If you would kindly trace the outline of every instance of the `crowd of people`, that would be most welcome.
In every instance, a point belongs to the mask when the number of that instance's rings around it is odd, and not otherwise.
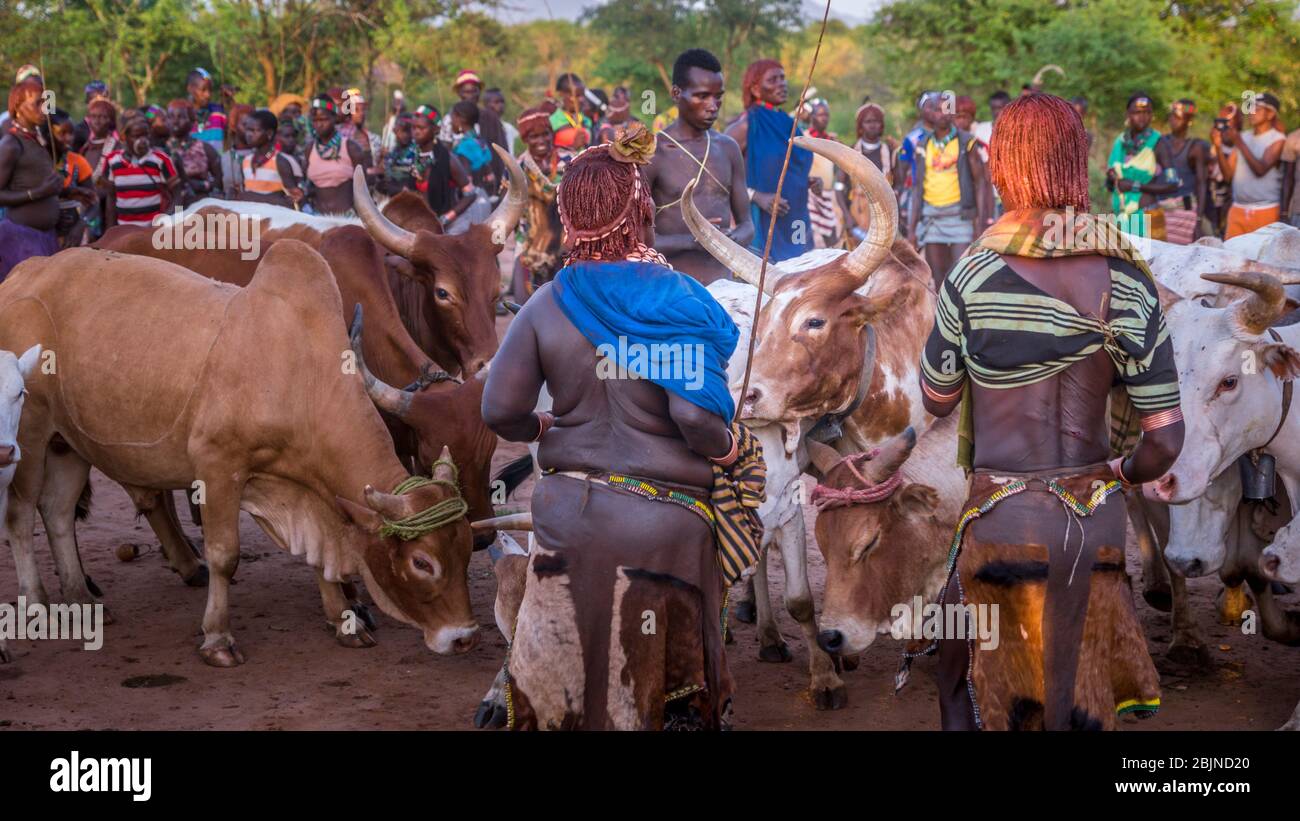
[[[0,277],[26,253],[90,243],[115,223],[149,224],[158,214],[211,197],[257,201],[319,214],[350,213],[353,171],[361,166],[374,193],[390,197],[409,190],[422,195],[449,233],[459,233],[489,215],[508,178],[493,146],[517,154],[529,178],[530,209],[520,236],[511,291],[521,301],[560,267],[563,234],[554,199],[569,160],[589,146],[609,143],[634,120],[628,88],[590,89],[577,74],[564,73],[542,98],[510,120],[504,94],[470,69],[459,72],[452,87],[459,100],[445,112],[430,104],[412,106],[395,90],[379,133],[372,130],[371,106],[360,88],[332,87],[310,99],[286,92],[260,108],[235,101],[236,90],[197,67],[188,74],[185,93],[162,106],[118,107],[100,80],[85,85],[85,116],[78,122],[64,109],[48,110],[38,68],[19,69],[6,112],[0,116],[0,206],[9,212],[0,230],[16,241],[0,266]],[[692,178],[706,215],[761,252],[774,216],[771,259],[786,260],[813,248],[853,247],[865,233],[870,217],[862,199],[828,161],[796,147],[776,199],[793,115],[805,135],[829,140],[830,104],[819,97],[791,105],[783,66],[770,58],[750,64],[741,81],[742,111],[718,128],[725,88],[720,62],[706,50],[683,52],[672,70],[673,105],[650,125],[666,147],[646,171],[658,208],[658,246],[678,267],[707,283],[727,273],[695,245],[672,204]],[[1245,109],[1225,104],[1205,138],[1195,135],[1197,104],[1181,98],[1168,106],[1166,132],[1155,130],[1156,101],[1140,91],[1128,100],[1125,129],[1115,137],[1104,175],[1119,226],[1133,234],[1185,244],[1205,235],[1229,238],[1278,220],[1300,225],[1300,197],[1295,196],[1300,130],[1284,133],[1276,96],[1256,94]],[[979,120],[972,97],[928,90],[917,98],[915,123],[900,142],[887,134],[885,109],[866,98],[856,112],[853,145],[886,173],[898,196],[904,235],[923,253],[938,282],[1004,208],[986,170],[993,124],[1012,96],[1001,90],[987,98],[988,120]],[[1070,103],[1086,119],[1087,99],[1076,96]]]

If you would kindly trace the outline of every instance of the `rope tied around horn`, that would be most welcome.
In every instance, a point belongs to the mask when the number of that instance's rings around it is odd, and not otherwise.
[[[464,517],[468,509],[468,505],[460,494],[458,483],[458,470],[452,460],[440,458],[433,463],[433,471],[441,464],[449,465],[453,476],[451,480],[422,476],[411,476],[400,483],[393,491],[393,495],[404,495],[419,488],[434,485],[442,485],[451,489],[455,495],[410,516],[395,520],[384,519],[379,532],[382,537],[395,536],[405,541],[409,541],[436,530]]]

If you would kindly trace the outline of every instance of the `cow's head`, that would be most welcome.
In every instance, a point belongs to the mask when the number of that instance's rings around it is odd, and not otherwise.
[[[40,357],[41,345],[34,345],[18,357],[7,351],[0,351],[0,478],[7,473],[11,479],[14,467],[21,458],[17,437],[22,409],[27,392],[25,383],[35,369]]]
[[[1164,554],[1166,562],[1173,571],[1184,577],[1193,578],[1218,572],[1224,565],[1229,550],[1230,528],[1242,499],[1242,488],[1239,470],[1233,465],[1210,483],[1204,494],[1183,505],[1169,507],[1170,531]]]
[[[409,426],[418,438],[417,463],[420,470],[431,466],[447,448],[459,469],[460,490],[469,507],[468,514],[473,520],[489,517],[495,513],[490,496],[490,467],[498,439],[483,421],[480,407],[485,381],[485,372],[481,372],[461,383],[454,380],[436,382],[418,390],[392,387],[374,375],[365,362],[362,343],[363,313],[358,304],[350,330],[350,344],[368,395],[377,407]],[[475,550],[487,547],[495,538],[495,531],[477,531],[474,536]]]
[[[935,488],[900,477],[901,483],[884,499],[841,506],[826,506],[818,513],[815,538],[826,563],[826,580],[818,644],[831,654],[851,655],[865,651],[878,634],[890,632],[896,617],[893,611],[898,604],[910,605],[916,595],[931,600],[942,584],[948,545],[943,533],[948,529],[936,516],[939,499]],[[842,457],[830,447],[810,440],[806,443],[815,464],[823,474],[822,485],[837,490],[864,488],[859,475],[871,485],[881,485],[898,473],[916,445],[916,433],[909,427],[872,453]]]
[[[742,403],[742,417],[762,422],[782,422],[845,410],[852,402],[864,373],[869,321],[892,304],[894,294],[865,295],[859,291],[890,256],[897,228],[898,213],[894,194],[883,174],[860,151],[830,140],[798,137],[795,144],[827,157],[843,169],[869,199],[871,212],[869,234],[852,252],[816,251],[778,265],[770,264],[761,285],[767,293],[755,325],[758,336],[749,389]],[[685,222],[701,246],[743,281],[759,287],[761,259],[726,236],[700,214],[692,199],[694,184],[685,187],[681,206]]]
[[[1229,468],[1238,457],[1267,443],[1279,424],[1282,406],[1282,383],[1300,374],[1300,355],[1284,342],[1275,341],[1266,331],[1285,312],[1287,301],[1280,280],[1268,274],[1255,272],[1203,275],[1206,280],[1246,289],[1246,295],[1224,308],[1212,308],[1198,300],[1182,300],[1169,309],[1166,321],[1174,346],[1185,427],[1185,445],[1172,468],[1162,477],[1147,486],[1146,493],[1163,502],[1183,503],[1202,495],[1213,479]]]
[[[1259,569],[1266,578],[1291,585],[1300,583],[1300,528],[1297,524],[1297,520],[1293,520],[1276,533],[1274,540],[1262,553],[1259,560]]]
[[[517,225],[527,202],[527,180],[519,165],[509,153],[494,145],[511,176],[509,191],[488,220],[455,237],[421,227],[411,231],[393,222],[377,208],[366,186],[362,169],[358,168],[354,177],[354,202],[357,213],[372,238],[392,254],[405,261],[396,270],[424,285],[436,319],[435,331],[441,351],[433,351],[438,362],[467,376],[477,373],[495,355],[498,345],[495,323],[495,306],[500,296],[500,273],[496,257]]]
[[[385,535],[386,527],[418,515],[435,513],[441,507],[454,509],[460,500],[449,452],[445,449],[432,474],[433,483],[415,487],[402,494],[384,493],[366,485],[363,505],[337,496],[336,502],[345,519],[359,527],[367,537],[361,550],[367,587],[382,610],[394,618],[423,630],[426,647],[440,654],[466,653],[477,643],[478,627],[471,612],[466,578],[471,549],[470,526],[464,515],[455,516],[437,527],[408,540],[399,535]]]

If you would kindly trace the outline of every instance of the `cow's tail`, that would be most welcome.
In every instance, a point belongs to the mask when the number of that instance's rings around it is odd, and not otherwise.
[[[493,479],[504,483],[507,498],[528,478],[532,475],[534,467],[533,457],[530,451],[522,456],[508,463],[499,470]]]

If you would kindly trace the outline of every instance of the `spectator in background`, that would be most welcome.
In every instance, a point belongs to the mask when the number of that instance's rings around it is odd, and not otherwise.
[[[415,171],[418,160],[418,151],[414,142],[412,130],[413,118],[408,114],[404,113],[397,116],[392,127],[393,143],[391,148],[385,153],[383,178],[379,185],[380,191],[389,196],[394,196],[402,191],[416,189]]]
[[[90,136],[91,130],[89,120],[89,107],[91,103],[98,99],[108,100],[108,94],[106,84],[98,80],[93,80],[84,87],[85,102],[87,107],[87,116],[75,125],[73,143],[70,150],[80,153],[84,151],[85,145]]]
[[[56,171],[64,177],[63,188],[59,196],[60,212],[56,229],[61,249],[80,245],[86,230],[87,220],[99,221],[98,201],[93,182],[93,171],[83,156],[71,150],[75,137],[75,126],[67,112],[58,108],[51,117],[53,144],[56,151]]]
[[[1291,226],[1300,227],[1300,194],[1296,194],[1300,186],[1300,127],[1287,136],[1282,153],[1284,190],[1283,197],[1283,210],[1284,220]]]
[[[367,129],[365,121],[368,110],[368,102],[360,88],[347,88],[343,93],[344,103],[341,107],[342,120],[337,127],[338,131],[344,139],[351,139],[371,154],[372,166],[366,170],[371,177],[382,173],[382,142],[378,134]]]
[[[243,120],[251,110],[251,106],[241,104],[233,107],[229,120],[229,136],[230,148],[221,154],[220,180],[224,197],[228,199],[235,199],[242,188],[242,160],[250,152],[243,129]]]
[[[580,77],[572,73],[563,73],[557,80],[555,89],[558,100],[558,108],[551,116],[551,125],[555,135],[555,145],[562,151],[574,155],[590,144],[592,122],[581,111],[581,102],[585,96],[585,87]]]
[[[31,257],[53,255],[58,249],[57,227],[60,209],[58,197],[63,188],[64,178],[55,169],[49,148],[43,144],[42,126],[44,117],[41,107],[44,85],[39,79],[29,76],[13,85],[8,100],[9,127],[0,133],[0,206],[6,209],[0,224],[0,282],[19,263]]]
[[[141,113],[150,124],[150,134],[153,147],[165,150],[171,133],[169,128],[165,109],[155,104],[151,104],[140,109]]]
[[[1188,133],[1196,112],[1195,102],[1189,99],[1180,99],[1171,106],[1168,122],[1169,131],[1160,140],[1165,143],[1163,155],[1167,157],[1178,180],[1178,188],[1160,199],[1158,204],[1165,214],[1166,241],[1178,244],[1190,244],[1202,231],[1200,224],[1204,216],[1209,162],[1209,143],[1192,137]]]
[[[1145,93],[1135,93],[1130,97],[1126,108],[1127,119],[1125,128],[1116,138],[1107,162],[1106,185],[1112,196],[1112,207],[1119,227],[1130,234],[1163,240],[1165,236],[1163,212],[1154,207],[1158,197],[1167,196],[1177,190],[1179,182],[1168,154],[1168,144],[1161,141],[1161,134],[1152,128],[1153,102]]]
[[[834,191],[836,167],[832,161],[818,154],[814,154],[810,173],[809,210],[813,232],[814,248],[838,248],[843,246],[843,215]],[[811,102],[807,134],[812,137],[838,141],[838,135],[828,131],[830,116],[829,105],[826,100],[819,98]]]
[[[180,181],[172,162],[165,152],[151,145],[150,122],[142,116],[136,116],[123,125],[123,147],[106,156],[104,177],[108,190],[108,208],[105,220],[106,229],[118,224],[149,225],[156,216],[170,211],[174,198],[174,192]]]
[[[450,114],[452,137],[451,145],[454,154],[458,155],[469,170],[475,185],[485,192],[495,191],[497,179],[492,169],[491,160],[492,153],[486,142],[475,130],[480,112],[479,106],[469,101],[463,100],[453,106]]]
[[[1222,174],[1231,180],[1233,202],[1228,213],[1224,239],[1251,232],[1281,219],[1282,189],[1282,174],[1279,166],[1286,137],[1276,127],[1280,104],[1274,95],[1264,92],[1256,96],[1252,110],[1248,112],[1252,129],[1245,133],[1229,120],[1223,129],[1216,128],[1211,135],[1211,141],[1219,148],[1218,159]]]
[[[930,126],[922,115],[916,122],[915,126],[906,134],[897,153],[895,175],[895,188],[899,195],[901,212],[908,213],[910,209],[913,185],[917,174],[916,161],[917,156],[916,151],[917,142],[928,133]],[[925,91],[917,98],[917,111],[919,116],[930,97],[941,98],[940,93],[936,91]]]
[[[399,117],[407,112],[404,94],[399,88],[392,91],[392,101],[390,111],[382,132],[381,141],[385,154],[394,148],[395,144],[394,129]]]
[[[167,150],[183,181],[178,191],[178,201],[180,205],[187,206],[201,199],[222,192],[221,155],[208,143],[196,138],[193,133],[193,109],[186,99],[175,99],[169,103],[166,115],[172,135],[167,144]]]
[[[187,93],[195,113],[194,136],[206,142],[219,152],[224,151],[224,140],[228,123],[225,110],[220,103],[212,101],[213,82],[210,74],[201,67],[196,67],[187,75]]]
[[[454,84],[454,89],[461,101],[473,103],[479,110],[475,131],[489,149],[489,160],[494,178],[500,180],[505,176],[505,165],[490,146],[497,145],[508,152],[513,148],[508,142],[501,118],[495,110],[481,103],[483,83],[478,74],[467,69],[460,72]],[[450,142],[450,133],[444,130],[443,138]]]
[[[102,176],[102,165],[103,157],[120,147],[120,138],[117,133],[116,109],[112,102],[105,98],[97,98],[89,104],[86,119],[89,129],[89,133],[80,152],[90,165],[96,181]]]
[[[491,110],[501,122],[505,138],[505,148],[513,155],[516,150],[516,145],[520,135],[515,125],[507,120],[505,114],[506,101],[502,92],[499,88],[489,88],[483,94],[482,107]]]

